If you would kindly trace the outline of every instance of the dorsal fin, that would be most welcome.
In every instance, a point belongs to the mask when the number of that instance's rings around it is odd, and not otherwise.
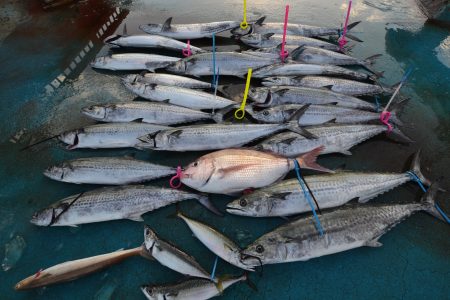
[[[162,32],[170,30],[171,27],[172,17],[169,17],[164,23],[162,26],[161,32],[162,30]]]

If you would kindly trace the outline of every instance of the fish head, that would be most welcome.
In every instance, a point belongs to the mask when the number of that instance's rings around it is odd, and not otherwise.
[[[265,103],[269,97],[270,95],[270,89],[266,87],[256,87],[258,88],[253,87],[251,88],[250,88],[248,92],[248,96],[255,102],[260,103]]]
[[[242,36],[240,39],[242,42],[250,46],[256,47],[260,45],[262,41],[262,37],[261,34],[247,34],[249,35]]]
[[[152,248],[157,241],[158,238],[156,234],[149,226],[145,225],[144,232],[144,244],[147,251],[151,251]]]
[[[243,216],[255,217],[263,215],[265,216],[270,215],[271,207],[270,194],[256,191],[256,192],[240,197],[240,198],[227,204],[226,212],[233,214]]]
[[[174,62],[170,63],[167,67],[166,65],[166,70],[171,72],[178,73],[185,73],[187,69],[187,62],[185,59],[181,59],[181,60]]]
[[[71,171],[71,167],[70,164],[64,163],[63,164],[55,166],[52,166],[46,169],[43,173],[46,177],[56,180],[63,180],[65,176],[66,175]]]
[[[147,285],[148,286],[141,286],[141,289],[147,299],[152,300],[162,300],[171,299],[170,295],[167,295],[161,291],[156,287]]]
[[[106,108],[103,106],[97,105],[93,105],[91,106],[82,108],[81,112],[85,115],[95,120],[99,120],[99,121],[103,120],[106,116]]]
[[[213,158],[209,157],[202,157],[188,165],[186,169],[182,172],[181,181],[186,185],[194,189],[198,189],[206,185],[214,173],[215,167]]]

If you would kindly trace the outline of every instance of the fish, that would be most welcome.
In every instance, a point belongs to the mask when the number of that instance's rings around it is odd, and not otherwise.
[[[243,269],[249,271],[254,271],[254,267],[248,267],[242,264],[240,260],[240,255],[241,248],[234,242],[229,238],[220,232],[216,229],[208,225],[198,221],[189,218],[179,211],[177,211],[176,216],[182,219],[188,226],[193,233],[196,238],[202,243],[211,251],[219,257],[225,261],[235,266]]]
[[[197,76],[207,76],[214,75],[214,64],[216,69],[216,73],[221,75],[227,75],[240,77],[244,77],[247,73],[249,68],[256,69],[274,64],[280,62],[280,57],[271,56],[261,57],[244,53],[230,52],[216,52],[215,54],[211,53],[204,53],[193,55],[171,64],[165,68],[165,70],[173,73]]]
[[[146,135],[138,139],[142,142],[137,145],[140,148],[156,150],[171,151],[197,151],[221,149],[235,147],[240,147],[256,140],[284,130],[289,130],[297,132],[311,138],[315,137],[309,134],[306,130],[298,126],[298,121],[290,121],[282,124],[230,124],[226,123],[222,124],[204,124],[179,127],[167,130],[162,130],[155,134]],[[290,119],[297,120],[307,107],[298,110]]]
[[[276,77],[267,77],[262,80],[262,85],[269,87],[276,86],[291,86],[315,88],[325,88],[336,93],[352,96],[369,96],[383,94],[392,94],[392,88],[384,87],[379,84],[373,84],[333,77],[321,76],[299,76],[295,77],[280,76]]]
[[[387,131],[386,125],[370,125],[366,124],[350,125],[338,125],[331,124],[308,127],[308,131],[317,136],[317,139],[307,139],[295,133],[289,132],[277,134],[262,141],[252,148],[259,151],[268,151],[283,156],[292,158],[309,151],[319,146],[324,146],[320,154],[339,153],[346,155],[351,155],[350,149],[354,146],[363,142],[377,135]],[[392,132],[386,135],[392,137],[393,134],[403,142],[413,142],[409,138],[402,133],[395,125]]]
[[[379,121],[380,117],[380,113],[362,110],[347,108],[334,105],[309,105],[305,112],[298,120],[298,124],[301,126],[319,125],[327,123],[344,124],[349,124],[368,123],[372,121]],[[267,123],[276,123],[274,124],[284,123],[292,117],[294,113],[304,106],[300,104],[283,104],[267,108],[260,110],[256,110],[250,106],[245,109],[250,114],[252,118],[260,122]],[[398,118],[395,109],[391,114],[390,122],[401,127],[402,123]]]
[[[318,75],[327,76],[342,77],[355,80],[364,81],[377,79],[372,76],[368,74],[361,72],[350,70],[342,67],[330,65],[321,65],[298,63],[287,63],[285,64],[274,64],[254,70],[252,77],[259,78],[269,77],[274,76],[295,76]]]
[[[163,36],[175,39],[181,39],[186,40],[190,39],[209,38],[213,35],[225,31],[230,30],[239,26],[241,22],[233,21],[223,21],[206,23],[188,24],[172,24],[172,17],[170,17],[162,24],[156,24],[152,23],[139,26],[139,29],[149,34],[154,34]]]
[[[203,278],[211,280],[211,275],[206,271],[201,266],[195,259],[195,258],[187,254],[175,246],[158,237],[158,235],[150,227],[146,225],[144,231],[144,237],[145,241],[143,245],[149,256],[156,260],[161,264],[177,272],[185,275],[199,278]]]
[[[358,199],[358,203],[365,203],[381,194],[410,181],[414,180],[409,173],[390,173],[368,172],[339,171],[333,174],[305,176],[304,179],[315,198],[319,207],[322,209],[338,207],[343,205],[354,199]],[[282,217],[294,215],[307,212],[311,210],[297,179],[289,179],[268,187],[257,190],[250,194],[244,195],[237,199],[227,205],[227,212],[236,215],[252,217]],[[417,152],[413,160],[411,171],[417,176],[428,186],[430,182],[422,173],[420,167],[420,152]]]
[[[156,69],[163,68],[169,65],[174,62],[179,61],[181,58],[165,56],[155,54],[133,53],[121,53],[117,54],[113,54],[105,56],[96,57],[92,63],[91,61],[91,68],[104,69],[115,71],[142,70],[147,70],[152,72]]]
[[[266,33],[268,34],[250,34],[239,37],[240,41],[249,46],[256,48],[268,48],[275,47],[279,45],[283,42],[283,34]],[[335,51],[340,51],[339,45],[333,44],[319,39],[297,35],[286,35],[285,45],[294,45],[298,47],[301,46],[308,46],[320,48]]]
[[[202,110],[203,109],[219,109],[234,105],[237,106],[236,102],[229,99],[212,94],[203,91],[173,86],[168,86],[153,84],[148,84],[139,82],[127,83],[129,82],[124,82],[125,87],[133,93],[145,99],[162,102],[168,104],[172,104],[192,109]]]
[[[125,47],[134,48],[158,48],[168,50],[182,51],[188,47],[186,43],[170,38],[158,35],[131,35],[127,36],[119,35],[112,35],[105,39],[103,43],[113,46]],[[190,49],[193,54],[205,52],[206,51],[202,49],[191,45],[189,45]]]
[[[260,188],[270,185],[281,180],[295,167],[294,160],[283,157],[272,153],[257,151],[250,149],[227,149],[210,153],[203,156],[188,165],[182,173],[181,178],[182,183],[196,190],[203,192],[221,194],[234,195],[245,190]],[[322,172],[332,172],[332,171],[319,165],[315,161],[317,157],[324,148],[321,146],[296,158],[301,168],[316,170]]]
[[[243,256],[252,256],[252,263],[255,257],[261,258],[262,264],[273,264],[300,261],[306,261],[313,258],[337,253],[365,246],[370,247],[379,247],[383,245],[378,240],[390,230],[405,219],[417,212],[424,211],[438,218],[439,213],[435,207],[434,199],[438,186],[433,184],[429,190],[423,197],[420,203],[395,204],[379,204],[349,205],[329,212],[325,212],[320,215],[320,220],[324,230],[324,236],[319,235],[311,216],[304,216],[283,225],[257,239],[242,252]]]
[[[32,216],[31,223],[38,226],[74,226],[82,224],[124,219],[141,222],[143,220],[141,216],[143,214],[171,204],[190,199],[195,199],[204,205],[215,211],[207,196],[166,188],[138,185],[131,185],[129,186],[109,187],[101,188],[79,194],[73,195],[63,199],[36,213]]]
[[[212,85],[209,83],[187,77],[180,76],[176,75],[159,73],[152,73],[144,72],[140,74],[134,74],[128,75],[122,78],[122,81],[130,83],[135,82],[135,81],[150,84],[155,84],[160,85],[175,86],[193,89],[211,89]]]
[[[167,126],[134,122],[127,123],[110,123],[90,125],[79,129],[66,131],[56,137],[67,145],[67,149],[71,150],[83,148],[90,148],[94,149],[107,148],[119,148],[136,147],[136,144],[140,142],[137,138],[146,134],[151,133],[171,128]]]
[[[92,119],[103,122],[131,122],[135,121],[139,122],[156,124],[161,125],[171,125],[183,123],[187,123],[202,120],[214,120],[220,123],[224,116],[220,112],[214,113],[208,113],[193,109],[161,102],[137,101],[123,103],[94,105],[82,108],[81,112]]]
[[[260,107],[267,107],[285,104],[302,104],[325,105],[335,105],[348,108],[365,110],[376,111],[377,109],[376,105],[355,97],[341,94],[325,89],[303,87],[285,86],[278,86],[274,87],[250,87],[248,93],[248,97]]]
[[[298,35],[308,37],[330,36],[335,35],[340,35],[343,29],[339,27],[324,27],[314,26],[302,24],[288,23],[286,29],[286,35]],[[244,35],[253,33],[264,34],[272,33],[277,34],[284,34],[284,23],[264,23],[266,17],[264,16],[250,24],[245,30],[239,27],[230,31],[234,35]],[[347,25],[347,33],[356,26],[362,21],[357,21]],[[347,34],[347,37],[352,38],[353,36],[349,37]],[[361,40],[355,39],[359,41]]]
[[[22,280],[15,285],[15,290],[19,291],[46,286],[59,283],[71,281],[89,274],[93,273],[122,261],[129,257],[140,255],[143,251],[142,246],[136,248],[124,250],[121,250],[109,253],[86,258],[64,262],[40,271]]]
[[[244,281],[248,281],[248,275],[246,274],[236,277],[229,277],[225,278],[218,283],[216,283],[210,280],[202,278],[188,278],[176,283],[161,285],[145,285],[141,287],[141,289],[147,299],[152,300],[173,300],[177,299],[190,300],[205,300],[222,294],[225,289],[238,282]]]
[[[44,171],[44,175],[51,179],[64,182],[80,184],[94,184],[117,185],[122,185],[147,181],[154,179],[171,175],[176,173],[176,168],[155,164],[128,157],[90,157],[88,158],[80,158],[66,161],[61,164],[50,167]]]

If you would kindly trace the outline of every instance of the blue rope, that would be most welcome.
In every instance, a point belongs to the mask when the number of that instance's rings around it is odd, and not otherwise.
[[[211,279],[212,281],[215,277],[216,270],[218,262],[218,256],[216,256],[215,260],[211,274]]]
[[[375,102],[376,108],[376,112],[380,112],[380,106],[379,99],[378,95],[376,96],[375,97]]]
[[[212,36],[212,45],[213,61],[213,81],[212,83],[215,87],[216,83],[216,65],[215,48],[215,33],[213,33]]]
[[[320,221],[316,213],[314,205],[313,205],[310,193],[306,189],[305,184],[301,175],[300,167],[298,161],[294,158],[295,169],[297,177],[303,191],[304,195],[310,206],[315,220],[317,229],[318,229],[321,236],[323,236],[324,232]]]
[[[423,184],[421,180],[415,173],[411,171],[407,171],[406,174],[408,174],[412,179],[412,180],[416,181],[423,192],[426,192],[427,190]],[[438,205],[436,202],[434,205],[437,211],[439,212],[446,222],[450,224],[450,219],[443,211]]]

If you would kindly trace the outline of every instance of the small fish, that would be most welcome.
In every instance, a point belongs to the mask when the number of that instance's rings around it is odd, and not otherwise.
[[[137,138],[146,134],[154,133],[158,131],[171,128],[170,127],[158,125],[134,122],[128,123],[112,123],[91,125],[79,129],[67,131],[57,136],[58,139],[68,145],[67,149],[71,150],[81,148],[91,148],[95,149],[102,148],[119,148],[136,147],[136,144],[140,142]]]
[[[187,254],[173,245],[159,238],[155,232],[150,227],[146,225],[144,231],[144,240],[145,238],[144,246],[147,253],[161,264],[175,271],[188,276],[203,278],[211,280],[211,275],[201,267],[199,263],[195,259],[195,258]]]
[[[183,172],[181,178],[181,182],[192,188],[202,192],[232,195],[250,189],[265,187],[281,180],[286,176],[288,172],[294,169],[294,161],[290,159],[266,152],[261,152],[248,149],[227,149],[208,154],[201,157],[189,165]],[[296,158],[300,167],[325,172],[333,172],[315,163],[316,158],[324,147],[319,147]]]
[[[320,236],[315,226],[311,216],[302,217],[281,226],[270,232],[263,235],[245,249],[242,253],[244,257],[248,255],[252,257],[252,262],[247,265],[253,265],[254,257],[260,258],[263,264],[273,264],[300,261],[306,261],[313,258],[345,251],[365,246],[372,247],[379,247],[383,245],[378,240],[390,230],[405,219],[417,212],[424,211],[438,218],[442,218],[436,208],[434,198],[438,188],[435,183],[423,197],[421,203],[397,204],[368,204],[353,206],[346,206],[336,210],[322,213],[320,219],[325,232],[324,236]]]
[[[305,176],[304,179],[321,209],[330,208],[341,206],[353,199],[357,199],[361,203],[365,203],[379,195],[408,182],[413,180],[408,173],[383,173],[340,171],[334,174]],[[297,179],[289,179],[265,188],[257,190],[251,194],[245,195],[227,205],[227,212],[238,215],[253,217],[274,217],[289,216],[307,212],[311,210]],[[420,156],[419,151],[415,156],[411,168],[412,172],[418,176],[425,184],[429,185],[430,181],[425,178],[420,169]]]
[[[176,39],[181,39],[185,40],[190,39],[208,38],[212,37],[212,34],[216,34],[225,31],[230,30],[234,28],[239,27],[240,22],[234,21],[223,21],[206,23],[192,24],[172,24],[172,17],[170,17],[162,24],[152,24],[140,25],[139,29],[149,34],[154,34]]]
[[[45,176],[58,181],[80,184],[97,184],[120,185],[143,182],[162,177],[168,176],[176,173],[175,168],[171,167],[154,164],[144,161],[137,160],[130,157],[91,157],[89,158],[80,158],[68,161],[58,165],[49,167],[44,173]]]
[[[171,63],[179,61],[181,58],[172,57],[153,54],[133,53],[120,53],[106,56],[97,57],[91,64],[91,67],[99,69],[105,69],[114,71],[119,70],[147,70],[152,72],[156,69],[165,67],[171,64]]]
[[[162,85],[171,86],[176,86],[185,88],[196,89],[209,89],[213,86],[209,83],[187,77],[169,74],[155,73],[144,72],[140,74],[134,74],[128,75],[122,78],[123,82],[131,83],[136,81],[142,83]]]
[[[127,219],[140,222],[143,221],[141,215],[146,213],[171,204],[190,199],[196,199],[203,205],[217,212],[206,196],[173,189],[139,185],[102,188],[67,197],[40,211],[35,213],[31,219],[31,223],[38,226],[75,226],[81,224],[100,222],[114,220]]]
[[[46,269],[38,271],[37,273],[28,277],[16,284],[15,290],[19,291],[46,286],[53,284],[71,281],[89,274],[93,273],[110,266],[118,263],[129,257],[140,255],[143,250],[141,246],[133,249],[121,250],[110,253],[95,256],[61,263]]]
[[[275,47],[281,44],[283,40],[283,34],[266,33],[268,34],[257,34],[250,34],[240,37],[240,41],[249,46],[256,48],[268,48]],[[320,48],[330,50],[336,51],[340,51],[339,45],[337,45],[317,39],[303,36],[299,35],[286,35],[286,45],[304,46],[308,46]]]

